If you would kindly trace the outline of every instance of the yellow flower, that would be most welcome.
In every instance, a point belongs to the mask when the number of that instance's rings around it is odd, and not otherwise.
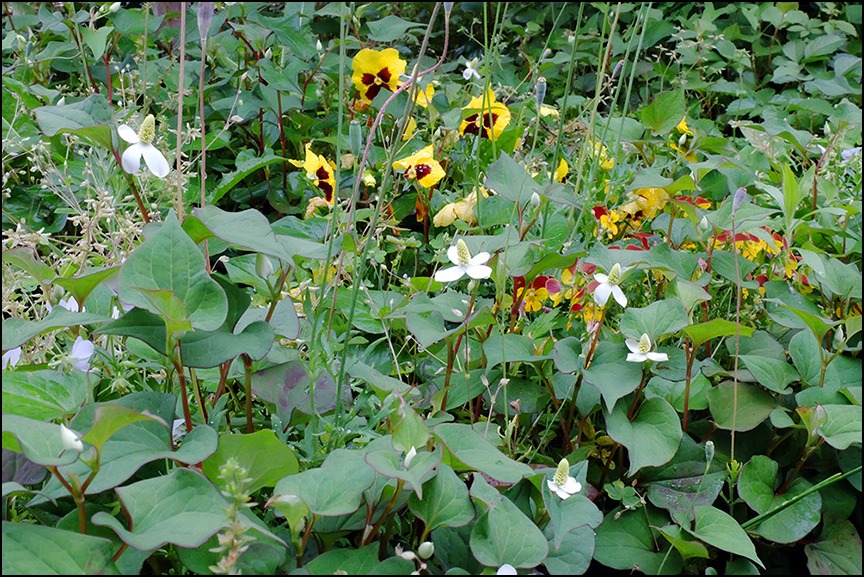
[[[599,221],[602,228],[607,234],[611,238],[617,235],[619,229],[616,223],[621,220],[620,214],[614,210],[600,216]]]
[[[446,204],[433,218],[433,224],[437,227],[444,227],[452,225],[457,218],[471,225],[476,224],[476,218],[474,212],[474,208],[477,202],[477,189],[475,188],[467,197],[461,200]],[[479,187],[484,197],[489,196],[485,188]]]
[[[689,162],[697,162],[698,159],[693,151],[684,149],[675,143],[674,142],[669,144],[670,147],[678,152]]]
[[[691,136],[695,135],[694,134],[691,129],[687,126],[686,120],[686,116],[682,118],[682,119],[676,127],[679,133],[686,134]]]
[[[526,292],[524,287],[517,290],[517,300],[524,291],[523,303],[524,307],[527,312],[535,312],[541,310],[544,302],[549,298],[549,294],[547,288],[540,288],[536,289],[532,287],[528,287]]]
[[[394,170],[403,170],[406,177],[410,180],[416,179],[420,184],[426,188],[430,188],[439,182],[446,175],[438,161],[433,158],[432,154],[433,146],[430,145],[405,158],[398,160],[393,163]]]
[[[757,259],[762,251],[767,246],[762,240],[754,240],[740,241],[736,243],[737,247],[745,258],[752,261]]]
[[[404,132],[402,137],[402,141],[406,141],[410,139],[417,128],[417,124],[413,117],[409,118]]]
[[[569,167],[567,163],[563,157],[559,164],[554,173],[554,180],[557,182],[562,182],[568,173]]]
[[[352,81],[364,102],[371,103],[378,94],[382,88],[393,91],[401,85],[400,76],[405,73],[407,62],[401,59],[397,50],[393,48],[389,48],[379,51],[372,49],[364,48],[357,53],[352,62],[353,73]]]
[[[548,116],[552,118],[557,118],[561,115],[559,111],[553,107],[546,105],[541,105],[539,111],[540,117],[546,117]]]
[[[305,148],[306,154],[305,160],[289,160],[290,163],[297,167],[302,168],[306,171],[308,178],[314,182],[316,187],[322,191],[327,204],[333,205],[335,197],[335,164],[327,161],[325,157],[321,155],[317,155],[311,151],[310,144],[306,144]]]
[[[433,96],[435,92],[435,89],[431,82],[425,87],[424,91],[418,88],[414,93],[414,103],[423,108],[428,107],[432,100]]]
[[[473,97],[467,106],[462,109],[463,119],[459,130],[461,134],[473,134],[488,138],[494,141],[501,135],[511,119],[510,111],[503,103],[497,102],[493,91],[490,87],[483,97]]]
[[[786,278],[790,279],[793,277],[793,273],[798,270],[798,263],[796,259],[790,254],[784,256],[784,266]]]
[[[614,158],[609,157],[607,147],[598,141],[595,141],[593,145],[593,155],[598,159],[600,168],[604,170],[611,170],[614,166]]]
[[[619,207],[620,211],[629,215],[634,216],[641,220],[645,218],[650,219],[654,217],[665,205],[669,197],[668,193],[664,188],[649,187],[632,190],[627,195],[633,200]]]

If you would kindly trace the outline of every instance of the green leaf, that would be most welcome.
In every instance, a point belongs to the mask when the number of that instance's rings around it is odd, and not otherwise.
[[[855,526],[847,520],[834,515],[826,514],[823,527],[818,540],[804,545],[804,551],[807,557],[807,567],[812,575],[860,575],[862,571],[862,545],[859,533]]]
[[[389,43],[399,39],[404,39],[409,31],[415,29],[424,27],[424,24],[408,21],[393,15],[388,15],[382,19],[374,21],[370,21],[366,23],[369,28],[369,38],[378,42]]]
[[[230,525],[232,521],[225,515],[229,503],[204,476],[189,469],[179,468],[167,474],[144,480],[115,489],[133,529],[129,531],[114,517],[103,511],[98,512],[91,517],[94,525],[109,527],[126,543],[142,551],[153,551],[169,543],[180,547],[193,548],[199,546],[213,535]],[[273,539],[282,544],[288,546],[271,533],[264,524],[250,515],[243,514],[238,517],[241,525]]]
[[[391,393],[396,393],[402,396],[415,396],[418,394],[417,389],[398,379],[385,375],[361,361],[357,361],[349,368],[348,373],[351,377],[362,380],[375,389],[380,396],[385,397]]]
[[[534,192],[540,193],[540,188],[523,166],[502,151],[498,159],[489,166],[484,184],[486,188],[494,191],[503,198],[515,203],[519,207],[524,207],[529,201]]]
[[[2,540],[3,544],[2,571],[3,575],[120,575],[111,558],[117,545],[110,540],[36,524],[4,521],[2,525]]]
[[[42,284],[46,284],[52,280],[55,276],[54,271],[40,260],[33,249],[27,247],[19,246],[2,252],[2,261],[16,266],[27,272],[36,280]]]
[[[663,465],[672,459],[676,453],[683,434],[677,413],[663,398],[656,397],[645,401],[632,423],[627,416],[627,403],[618,403],[607,417],[607,430],[610,437],[627,448],[630,464],[628,475],[632,476],[643,467]]]
[[[800,377],[794,367],[784,360],[780,360],[752,355],[741,355],[739,358],[757,381],[761,385],[770,390],[782,394],[790,394],[792,391],[786,388],[788,384],[798,381]]]
[[[13,371],[3,374],[2,395],[3,414],[19,415],[41,421],[47,421],[56,418],[74,414],[85,401],[87,392],[87,374],[80,371],[75,371],[68,374],[51,370],[42,370],[33,372]]]
[[[206,271],[204,257],[195,244],[183,230],[172,210],[156,234],[144,241],[127,259],[121,268],[119,291],[120,297],[125,303],[139,307],[156,314],[163,314],[147,295],[147,291],[166,291],[183,304],[188,319],[194,329],[209,331],[217,330],[227,318],[228,304],[224,290]]]
[[[277,438],[273,430],[263,430],[248,434],[232,434],[219,436],[217,451],[201,464],[202,472],[215,484],[219,484],[219,469],[232,457],[246,470],[246,476],[249,480],[249,492],[254,493],[264,487],[271,487],[284,477],[299,472],[299,463],[292,449]]]
[[[439,438],[451,455],[461,463],[471,469],[482,472],[495,480],[506,483],[516,483],[522,478],[533,474],[533,469],[525,464],[514,461],[502,453],[485,438],[468,425],[452,423],[443,423],[433,427],[432,434]],[[451,463],[454,469],[460,470],[459,464]]]
[[[112,133],[113,115],[111,107],[102,94],[94,94],[81,101],[57,106],[43,106],[33,110],[40,128],[47,136],[51,137],[61,133],[68,132],[77,135],[92,144],[107,150],[113,150]]]
[[[197,331],[185,334],[181,339],[181,349],[184,366],[204,368],[215,367],[227,361],[238,357],[242,354],[246,354],[253,360],[260,360],[269,352],[274,342],[274,333],[269,324],[263,321],[254,321],[238,333],[232,333],[224,326],[215,331]]]
[[[4,414],[2,420],[2,448],[25,454],[28,460],[40,465],[49,466],[56,466],[68,464],[77,460],[79,456],[75,450],[65,450],[60,435],[61,430],[60,425],[36,420],[21,416]]]
[[[255,172],[260,169],[275,163],[287,161],[283,157],[275,155],[271,152],[267,152],[260,157],[249,155],[238,157],[235,170],[224,175],[216,186],[212,188],[212,193],[208,195],[206,209],[213,208],[215,204],[238,184]]]
[[[232,246],[267,255],[289,262],[293,256],[278,240],[267,217],[255,209],[249,209],[235,213],[224,211],[215,206],[209,205],[202,208],[193,209],[193,217],[199,220],[211,235],[220,239]],[[183,224],[183,228],[191,227],[194,221],[187,219]],[[196,234],[195,242],[199,242],[205,238]]]
[[[367,465],[361,452],[342,449],[330,453],[323,467],[308,470],[285,477],[278,481],[273,491],[273,498],[295,496],[301,499],[312,513],[322,516],[332,516],[345,515],[355,512],[360,507],[364,491],[374,483],[376,472]]]
[[[738,334],[745,337],[749,337],[755,332],[754,328],[743,326],[727,320],[718,318],[710,321],[689,326],[684,328],[683,332],[688,335],[693,342],[695,348],[708,341],[719,337],[730,336],[734,336],[737,330]]]
[[[658,94],[650,103],[641,110],[640,117],[641,122],[652,131],[652,135],[665,135],[678,125],[685,116],[686,112],[686,103],[683,89]]]
[[[739,495],[753,510],[760,514],[784,507],[786,502],[810,489],[812,485],[801,477],[795,479],[782,495],[775,495],[774,491],[779,467],[776,462],[766,456],[756,455],[741,470],[738,486]],[[813,492],[750,529],[755,534],[777,543],[794,543],[803,538],[814,529],[821,519],[822,500],[818,492]]]
[[[861,406],[843,405],[823,405],[828,420],[817,429],[817,433],[831,446],[839,450],[844,450],[854,444],[862,445],[862,415]]]
[[[574,373],[581,369],[584,363],[584,358],[581,356],[582,352],[582,343],[577,337],[567,336],[556,341],[553,348],[553,355],[555,367],[562,373]]]
[[[486,566],[499,567],[507,563],[518,568],[529,568],[537,566],[545,559],[548,553],[548,543],[542,532],[537,527],[512,501],[498,493],[488,485],[481,475],[475,473],[471,491],[472,496],[479,492],[494,492],[496,496],[494,500],[472,526],[470,541],[470,548],[476,559]]]
[[[673,548],[662,541],[654,528],[663,526],[668,523],[669,518],[650,505],[643,508],[628,511],[619,509],[608,512],[602,524],[597,528],[594,558],[598,563],[614,569],[625,570],[637,570],[647,575],[665,574],[670,575],[680,574],[683,564],[680,554]]]
[[[754,428],[767,418],[776,405],[772,396],[765,391],[747,383],[738,382],[737,409],[737,415],[735,415],[734,390],[732,381],[725,381],[708,391],[709,409],[717,427],[726,430],[732,430],[734,419],[736,431],[747,431]]]
[[[376,472],[385,477],[404,481],[408,489],[412,489],[418,498],[423,499],[423,483],[434,475],[433,470],[440,462],[442,454],[439,446],[432,452],[422,450],[415,455],[408,468],[404,467],[404,460],[401,453],[391,449],[384,449],[368,451],[365,455],[366,463]]]
[[[684,560],[695,558],[709,558],[709,554],[706,547],[701,543],[689,538],[679,526],[670,524],[659,529],[660,533],[670,542],[681,555]]]
[[[745,557],[757,564],[764,569],[765,567],[757,555],[753,543],[735,519],[726,513],[713,507],[697,507],[695,518],[695,526],[693,530],[684,529],[699,540],[725,551]]]
[[[585,381],[594,385],[599,389],[605,402],[607,411],[611,411],[617,400],[634,391],[638,388],[642,378],[642,363],[629,363],[625,361],[628,350],[624,344],[601,340],[595,351],[592,362],[589,368],[583,371]]]
[[[429,435],[428,427],[422,417],[405,400],[397,399],[398,404],[395,411],[391,416],[392,425],[391,429],[393,446],[397,451],[406,452],[412,448],[418,448],[426,445]]]
[[[670,381],[659,376],[655,376],[650,379],[645,388],[645,398],[662,397],[679,413],[683,413],[686,388],[686,381]],[[711,382],[699,371],[695,376],[691,378],[688,410],[701,410],[709,407],[706,394],[711,387]]]
[[[487,360],[487,370],[492,368],[502,363],[543,361],[552,357],[548,355],[539,355],[535,353],[534,340],[527,336],[510,333],[501,335],[493,333],[483,344],[483,350]]]
[[[78,303],[84,303],[92,291],[100,284],[116,275],[120,269],[119,267],[111,267],[107,268],[95,267],[75,277],[61,278],[57,278],[54,282],[58,285],[67,289],[75,298]]]
[[[643,308],[628,307],[622,316],[619,326],[619,331],[627,337],[639,340],[642,334],[648,334],[652,342],[656,342],[663,336],[676,333],[690,324],[687,312],[682,303],[677,300],[669,299],[664,300],[656,301]]]
[[[255,396],[263,400],[274,404],[276,413],[284,424],[290,422],[292,413],[296,410],[308,415],[318,413],[325,413],[336,407],[337,386],[333,378],[326,371],[314,378],[314,385],[307,372],[304,361],[296,360],[269,367],[252,374],[252,389]],[[351,399],[350,387],[343,387],[343,402],[349,403]],[[314,387],[314,397],[310,392]]]
[[[560,544],[556,545],[551,536],[551,529],[547,526],[544,534],[549,542],[549,552],[543,564],[550,575],[581,575],[586,573],[590,565],[594,553],[595,541],[595,532],[590,526],[581,526],[565,534],[562,538]]]
[[[113,403],[105,403],[96,407],[93,423],[88,432],[83,436],[82,440],[93,445],[101,451],[106,442],[120,429],[135,422],[145,420],[154,420],[169,428],[169,423],[164,422],[161,418]]]
[[[107,43],[108,38],[114,30],[112,26],[104,26],[98,29],[94,29],[87,27],[81,27],[78,29],[83,40],[90,48],[95,59],[99,60],[103,57]]]
[[[15,317],[3,318],[2,323],[2,347],[4,351],[20,346],[36,336],[46,332],[60,328],[106,323],[111,320],[109,317],[91,313],[82,313],[74,312],[58,306],[53,308],[49,314],[40,321],[32,321]]]
[[[442,526],[455,527],[464,526],[474,518],[474,507],[470,499],[468,490],[464,483],[456,474],[450,466],[442,462],[438,467],[437,474],[423,485],[424,496],[421,500],[417,494],[412,493],[408,501],[408,507],[410,511],[423,520],[427,531],[433,531]]]

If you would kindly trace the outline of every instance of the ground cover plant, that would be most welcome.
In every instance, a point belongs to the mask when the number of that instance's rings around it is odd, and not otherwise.
[[[57,3],[3,3],[2,567],[4,574],[630,574],[861,574],[861,7],[852,3],[208,3]]]

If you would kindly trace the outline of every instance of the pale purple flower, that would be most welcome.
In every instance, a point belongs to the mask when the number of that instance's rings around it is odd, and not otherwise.
[[[90,360],[93,354],[95,348],[92,342],[83,338],[78,336],[74,342],[70,356],[72,363],[75,368],[84,372],[89,372],[90,368]]]

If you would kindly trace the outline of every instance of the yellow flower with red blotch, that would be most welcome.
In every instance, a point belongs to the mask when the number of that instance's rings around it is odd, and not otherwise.
[[[432,157],[433,146],[430,145],[405,158],[393,162],[393,169],[404,171],[405,176],[410,180],[417,180],[424,188],[430,188],[439,182],[446,174],[439,162]]]
[[[400,76],[404,74],[408,63],[401,59],[397,50],[393,48],[387,48],[379,51],[373,49],[363,48],[354,57],[352,64],[353,71],[352,80],[363,101],[370,104],[383,88],[393,92],[401,85]]]
[[[482,97],[472,97],[471,101],[462,110],[463,119],[459,129],[460,134],[475,134],[495,141],[501,135],[511,119],[511,114],[506,105],[497,101],[493,91],[490,87]]]
[[[557,182],[562,182],[566,176],[569,170],[569,166],[564,158],[562,158],[559,164],[554,173],[554,180]]]
[[[327,204],[332,205],[335,199],[335,192],[336,188],[335,179],[335,163],[329,161],[322,155],[316,155],[311,149],[310,144],[305,144],[305,160],[289,160],[290,163],[297,167],[302,168],[306,171],[308,177],[323,194]]]

